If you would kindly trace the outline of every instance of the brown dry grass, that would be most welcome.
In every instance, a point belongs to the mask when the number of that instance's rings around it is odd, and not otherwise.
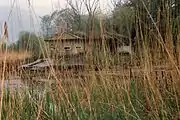
[[[11,62],[19,60],[23,60],[27,58],[30,58],[31,57],[31,53],[23,51],[19,52],[11,51],[13,52],[6,52],[8,53],[2,52],[0,54],[0,61],[3,61],[6,55],[7,59],[7,61],[13,61]]]

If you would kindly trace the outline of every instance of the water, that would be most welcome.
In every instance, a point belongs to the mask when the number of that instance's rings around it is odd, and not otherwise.
[[[4,83],[4,87],[7,88],[11,88],[12,89],[25,87],[25,86],[22,82],[20,78],[16,78],[16,79],[5,80]]]

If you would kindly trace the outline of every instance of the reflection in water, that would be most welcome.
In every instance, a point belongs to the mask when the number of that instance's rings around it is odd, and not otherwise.
[[[48,85],[45,84],[48,84],[39,80],[33,81],[35,80],[23,80],[19,77],[15,77],[17,78],[12,78],[8,80],[5,80],[4,83],[4,87],[5,89],[3,90],[8,90],[12,91],[10,93],[18,92],[19,94],[24,95],[22,94],[27,92],[29,95],[29,97],[35,100],[37,100],[41,99],[44,94],[44,92],[46,89]],[[0,85],[2,85],[1,82]]]
[[[22,82],[20,78],[16,79],[14,79],[6,80],[4,82],[4,87],[7,88],[14,89],[18,88],[22,88],[26,87]]]

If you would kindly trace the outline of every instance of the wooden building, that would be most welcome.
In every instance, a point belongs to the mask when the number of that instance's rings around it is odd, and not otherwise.
[[[85,39],[75,35],[69,33],[63,32],[65,33],[57,34],[54,36],[48,39],[45,39],[46,46],[47,48],[47,52],[49,53],[47,53],[51,59],[58,59],[62,57],[62,56],[69,55],[75,55],[80,54],[85,52]]]
[[[101,36],[96,35],[96,37],[92,37],[91,39],[85,36],[72,34],[70,33],[64,32],[60,34],[57,34],[47,39],[45,39],[45,45],[47,49],[47,59],[42,59],[35,61],[35,62],[24,65],[22,67],[27,70],[28,69],[31,71],[42,69],[49,69],[50,66],[60,71],[63,69],[72,69],[72,68],[76,70],[83,69],[85,65],[88,65],[87,58],[90,56],[89,53],[95,58],[91,59],[92,61],[91,65],[96,65],[96,64],[98,57],[102,55],[103,53],[104,47],[108,52],[108,54],[112,54],[128,52],[126,53],[131,54],[131,47],[126,44],[124,44],[121,37],[117,36],[108,35],[104,36],[103,40]],[[95,60],[93,62],[93,59],[97,59]]]

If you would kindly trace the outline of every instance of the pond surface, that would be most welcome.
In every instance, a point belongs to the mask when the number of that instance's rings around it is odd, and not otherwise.
[[[4,88],[7,89],[8,88],[12,90],[13,89],[25,88],[28,87],[24,84],[23,84],[22,80],[18,77],[14,78],[12,78],[8,80],[5,80],[4,83]],[[2,80],[0,83],[0,89],[2,86]]]
[[[23,80],[19,77],[13,77],[8,80],[5,80],[4,83],[4,88],[6,89],[8,88],[12,90],[19,89],[24,89],[28,88],[26,89],[30,88],[37,89],[41,89],[45,88],[46,85],[44,84],[51,84],[51,81],[53,80],[39,79],[38,78],[34,80],[35,79],[31,80]],[[2,80],[0,83],[0,89],[2,85]]]

